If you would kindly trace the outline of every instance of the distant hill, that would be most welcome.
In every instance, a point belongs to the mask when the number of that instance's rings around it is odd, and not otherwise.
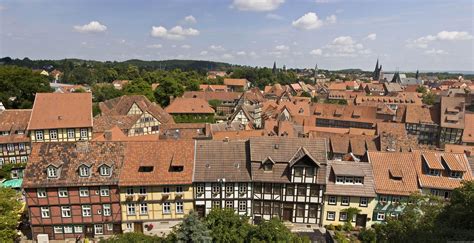
[[[31,68],[34,69],[60,69],[62,70],[67,63],[72,63],[75,65],[96,66],[94,65],[113,66],[124,66],[133,65],[146,70],[154,70],[159,69],[172,70],[178,68],[184,70],[198,70],[202,71],[215,70],[227,70],[234,66],[228,63],[208,61],[198,60],[171,60],[149,61],[134,59],[121,62],[113,61],[114,62],[108,61],[103,62],[91,60],[73,59],[49,60],[32,60],[28,58],[20,59],[13,59],[9,57],[0,58],[0,65],[13,65]]]

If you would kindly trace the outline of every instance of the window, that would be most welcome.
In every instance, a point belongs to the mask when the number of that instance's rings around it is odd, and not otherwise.
[[[133,195],[134,194],[134,190],[133,187],[128,187],[126,190],[126,195]]]
[[[71,217],[71,207],[69,206],[62,206],[61,209],[61,213],[62,217]]]
[[[264,202],[263,205],[263,213],[269,215],[271,214],[271,203],[269,202]]]
[[[82,177],[88,177],[90,174],[90,168],[88,166],[84,165],[83,165],[79,167],[79,175]]]
[[[0,165],[3,165],[4,163],[4,158],[0,158]]]
[[[200,194],[204,193],[204,188],[205,190],[204,186],[205,185],[201,183],[197,185],[197,187],[196,191],[199,195]]]
[[[73,233],[73,227],[69,225],[65,225],[67,226],[64,226],[64,233]]]
[[[82,205],[82,216],[86,217],[90,217],[91,215],[91,206],[89,205]]]
[[[272,215],[275,217],[280,217],[280,212],[281,204],[277,202],[274,202],[273,205],[273,210]]]
[[[140,166],[138,170],[138,172],[152,172],[154,168],[153,166]]]
[[[82,197],[88,197],[89,195],[89,189],[86,187],[81,187],[79,190],[79,196]]]
[[[264,193],[269,194],[273,193],[272,192],[272,184],[268,183],[267,182],[264,186]]]
[[[395,203],[399,203],[400,201],[400,197],[396,196],[393,196],[392,198],[392,202]]]
[[[385,214],[381,212],[380,212],[378,213],[377,214],[377,220],[382,221],[385,219]]]
[[[225,204],[225,208],[233,208],[233,201],[226,201]]]
[[[103,209],[103,215],[106,216],[111,216],[111,205],[109,204],[104,204],[102,205]]]
[[[127,215],[135,215],[136,213],[135,208],[135,204],[131,203],[127,204]]]
[[[350,201],[350,197],[344,196],[341,198],[341,205],[346,206],[348,206]]]
[[[12,144],[7,144],[7,151],[14,151],[14,145]]]
[[[337,213],[333,212],[327,212],[327,220],[330,221],[334,221],[335,219],[335,214]]]
[[[48,178],[54,178],[58,177],[58,173],[57,168],[53,167],[55,166],[50,166],[47,168],[47,172]]]
[[[176,193],[183,193],[183,187],[181,186],[177,186],[176,189]]]
[[[103,233],[103,225],[101,224],[98,224],[94,225],[94,233],[97,235],[102,235]]]
[[[328,203],[330,205],[336,205],[337,203],[337,197],[335,196],[329,196]]]
[[[19,143],[19,149],[20,151],[24,151],[25,149],[25,144],[23,143]]]
[[[83,231],[83,227],[80,225],[75,225],[74,228],[74,232],[77,233],[82,233]]]
[[[305,196],[306,194],[306,186],[302,185],[298,185],[297,192],[298,196]]]
[[[80,131],[80,138],[81,138],[83,139],[88,137],[88,132],[86,128],[81,128]]]
[[[309,217],[312,218],[317,218],[317,209],[318,209],[317,205],[311,204],[309,206]]]
[[[379,200],[384,203],[387,202],[387,196],[381,196],[380,195]]]
[[[36,140],[41,141],[44,139],[43,132],[44,131],[35,131],[35,134]]]
[[[363,207],[367,207],[368,205],[368,198],[364,197],[362,197],[360,198],[360,202],[359,206]]]
[[[50,212],[49,207],[41,207],[41,218],[50,218]]]
[[[100,187],[100,196],[109,196],[110,192],[108,187]]]
[[[170,193],[170,188],[168,187],[164,187],[163,189],[163,193]]]
[[[317,197],[319,194],[319,186],[315,185],[310,185],[310,196],[315,197]]]
[[[68,193],[67,188],[60,188],[59,187],[58,192],[59,197],[68,197]]]
[[[345,212],[340,212],[339,222],[340,221],[346,221],[347,219],[347,213]]]
[[[57,140],[58,136],[57,135],[57,130],[54,129],[49,131],[50,139],[53,140]]]
[[[262,193],[262,184],[260,183],[255,183],[254,186],[254,194],[261,193]]]
[[[450,173],[450,177],[455,178],[462,178],[462,172],[456,171],[451,171]]]
[[[171,212],[171,203],[169,202],[164,202],[163,205],[163,213],[166,214],[170,214]]]
[[[306,177],[313,177],[315,174],[315,168],[309,167],[307,167],[305,171],[306,171]]]
[[[10,157],[9,161],[10,159],[10,163],[13,163],[11,164],[16,163],[16,157]]]
[[[238,210],[241,212],[245,212],[247,209],[247,202],[245,201],[239,201]]]
[[[344,183],[344,177],[342,176],[337,176],[336,178],[336,182],[337,184],[340,183]]]
[[[126,228],[130,230],[131,228],[132,230],[133,224],[131,223],[127,223],[126,226]]]
[[[226,186],[226,193],[228,194],[232,194],[234,190],[233,185],[232,183],[228,183]]]
[[[247,186],[246,183],[240,183],[239,186],[239,193],[242,194],[246,194],[247,190]]]
[[[299,217],[304,217],[305,215],[305,205],[303,204],[297,204],[296,211],[296,216]]]
[[[221,201],[212,201],[212,208],[220,208],[221,207],[220,202]]]
[[[22,163],[24,163],[28,161],[28,157],[26,156],[21,156],[20,160],[21,160]]]
[[[146,187],[140,187],[139,190],[139,194],[144,195],[148,194],[147,193],[147,191]]]
[[[263,170],[268,172],[271,171],[272,171],[273,166],[272,162],[268,161],[269,162],[265,162],[263,165]]]
[[[293,174],[297,177],[301,177],[303,173],[303,168],[299,167],[295,167],[294,169],[294,173],[296,174]]]
[[[47,196],[46,190],[43,188],[38,188],[37,191],[37,197],[40,198],[46,198]]]
[[[179,201],[180,202],[176,202],[176,213],[180,214],[184,213],[184,209],[183,202]]]
[[[286,195],[293,196],[294,194],[294,185],[286,185]]]
[[[103,176],[110,176],[111,174],[111,167],[110,167],[106,165],[102,165],[100,168],[100,175]]]
[[[75,137],[75,133],[74,129],[67,129],[67,137],[70,138],[74,138]]]
[[[258,202],[254,202],[253,208],[254,212],[254,214],[261,214],[261,202],[257,201]]]
[[[63,233],[63,228],[60,226],[54,226],[54,233],[59,234],[59,233]]]
[[[354,180],[354,184],[363,184],[363,178],[361,177],[355,177]]]
[[[347,183],[352,184],[354,179],[353,177],[345,177],[345,182],[343,183]]]
[[[429,175],[436,176],[440,176],[440,171],[438,170],[433,169],[429,169]]]
[[[220,188],[219,184],[215,183],[213,183],[212,186],[212,192],[213,194],[217,194],[220,193]]]
[[[147,203],[141,203],[140,206],[140,214],[143,215],[144,215],[148,214],[148,207]]]
[[[110,224],[106,224],[108,232],[109,231],[113,231],[113,224],[109,223]]]

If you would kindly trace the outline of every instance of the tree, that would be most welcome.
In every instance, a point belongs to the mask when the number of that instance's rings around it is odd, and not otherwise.
[[[210,214],[206,216],[205,221],[206,224],[211,231],[212,239],[216,242],[244,242],[248,235],[252,226],[249,223],[249,218],[244,216],[240,216],[232,209],[223,209],[217,208],[211,210]]]
[[[39,92],[53,92],[49,85],[48,78],[32,71],[31,69],[13,66],[0,66],[0,102],[2,102],[6,108],[31,108],[35,97],[35,94]]]
[[[357,208],[353,207],[351,207],[341,210],[341,212],[345,212],[347,215],[347,219],[345,223],[344,222],[344,227],[346,231],[350,231],[353,229],[352,224],[351,222],[355,215],[359,214],[361,210]]]
[[[139,78],[140,76],[140,72],[138,67],[134,65],[129,65],[127,69],[127,76],[129,80],[134,80]]]
[[[428,92],[429,93],[424,93],[422,96],[422,102],[425,104],[429,105],[433,105],[435,102],[436,95],[434,93]]]
[[[281,220],[274,218],[267,221],[263,221],[255,227],[253,227],[250,233],[249,238],[251,242],[294,242],[303,241],[303,239],[294,234],[285,226]]]
[[[18,200],[19,196],[15,190],[8,188],[1,187],[0,190],[0,242],[14,242],[18,237],[16,229],[19,223],[20,215],[21,204]]]
[[[164,107],[170,104],[170,96],[176,97],[180,97],[184,92],[184,87],[174,80],[170,78],[165,78],[160,84],[155,91],[154,96],[156,100],[156,101]]]
[[[197,213],[192,211],[184,218],[183,222],[178,225],[173,231],[173,236],[169,236],[174,238],[178,242],[211,242],[212,238],[211,237],[211,233],[204,222],[202,222]]]
[[[166,239],[160,238],[162,237],[145,235],[142,233],[138,233],[132,232],[134,233],[127,233],[116,235],[110,238],[106,239],[102,239],[101,238],[100,243],[156,243],[167,242]]]
[[[426,87],[422,85],[421,85],[417,87],[416,92],[420,93],[425,94],[427,91]]]
[[[149,99],[151,101],[155,101],[155,97],[151,85],[146,82],[142,79],[136,79],[138,80],[133,80],[133,81],[124,86],[123,91],[125,94],[130,95],[143,95]]]
[[[118,97],[124,95],[123,91],[115,89],[113,85],[111,84],[99,84],[101,85],[96,85],[92,86],[92,91],[94,99],[94,102],[100,102]]]

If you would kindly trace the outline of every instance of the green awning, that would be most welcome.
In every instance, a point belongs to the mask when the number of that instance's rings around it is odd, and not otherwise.
[[[0,185],[3,187],[17,188],[21,188],[23,180],[24,179],[13,179],[5,181]]]

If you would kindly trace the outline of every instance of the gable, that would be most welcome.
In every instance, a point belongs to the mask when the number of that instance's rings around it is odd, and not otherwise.
[[[133,103],[131,107],[127,113],[127,115],[129,115],[142,114],[143,112],[138,106],[136,103]]]

